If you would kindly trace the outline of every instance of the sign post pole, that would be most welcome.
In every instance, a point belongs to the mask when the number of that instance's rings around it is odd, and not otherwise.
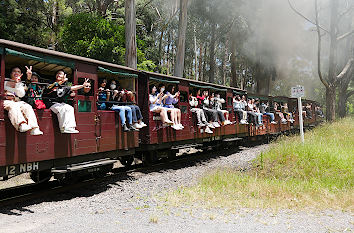
[[[298,97],[298,107],[299,119],[300,131],[300,135],[302,143],[304,143],[304,138],[303,123],[302,105],[301,97]]]
[[[298,86],[296,87],[292,87],[291,90],[291,96],[298,99],[298,111],[299,117],[300,135],[302,143],[304,143],[304,138],[303,123],[302,106],[302,102],[301,97],[305,96],[304,95],[304,87],[302,86]]]

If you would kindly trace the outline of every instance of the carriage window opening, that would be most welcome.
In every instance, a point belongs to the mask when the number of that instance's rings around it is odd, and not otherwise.
[[[188,93],[185,91],[180,91],[180,102],[183,103],[187,102],[188,100]]]
[[[228,106],[233,105],[233,102],[232,97],[228,97],[227,100],[227,105],[230,105]]]
[[[187,108],[188,110],[187,106],[181,106],[181,112],[183,113],[187,113]]]
[[[78,100],[78,111],[81,112],[91,112],[91,108],[92,110],[91,105],[92,105],[91,101],[85,100]]]

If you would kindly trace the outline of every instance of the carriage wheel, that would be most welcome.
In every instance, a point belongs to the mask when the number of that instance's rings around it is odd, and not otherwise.
[[[34,171],[30,173],[30,178],[36,183],[45,183],[49,181],[51,179],[52,175],[51,170],[45,170],[41,171]]]

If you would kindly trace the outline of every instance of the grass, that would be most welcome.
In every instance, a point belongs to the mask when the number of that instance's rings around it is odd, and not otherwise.
[[[318,127],[312,131],[305,133],[305,144],[301,143],[299,136],[284,137],[271,145],[269,150],[262,154],[253,163],[253,168],[245,172],[234,169],[219,169],[206,174],[196,185],[189,187],[183,187],[167,195],[167,200],[170,204],[178,206],[182,204],[197,205],[204,207],[237,209],[241,207],[254,208],[289,209],[304,209],[308,208],[325,209],[336,209],[354,211],[354,192],[353,188],[354,178],[354,118],[352,117]]]

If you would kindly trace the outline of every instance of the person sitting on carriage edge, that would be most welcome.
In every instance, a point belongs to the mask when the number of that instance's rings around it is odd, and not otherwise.
[[[168,125],[173,125],[174,123],[168,119],[167,111],[166,108],[164,108],[157,102],[161,101],[162,95],[163,97],[163,92],[161,92],[157,94],[157,90],[156,86],[152,85],[150,88],[150,92],[149,99],[150,106],[149,107],[151,112],[154,112],[160,114],[162,123],[164,123]]]
[[[132,115],[134,127],[138,129],[148,126],[143,122],[143,117],[141,113],[140,107],[136,104],[135,97],[134,93],[130,90],[125,90],[124,88],[124,95],[126,95],[126,101],[131,103],[128,105],[126,105],[132,109]]]
[[[233,108],[238,117],[240,125],[241,124],[248,124],[247,119],[247,111],[245,109],[246,106],[245,105],[241,99],[242,98],[238,95],[236,95],[233,100]]]
[[[112,110],[118,113],[121,121],[122,127],[124,131],[139,131],[133,125],[133,121],[132,110],[130,107],[123,105],[123,99],[124,91],[120,90],[117,89],[116,81],[112,80],[110,84],[110,91],[108,94],[110,102],[111,101],[115,101],[116,103],[111,106],[111,110]],[[128,121],[128,123],[125,122]]]
[[[263,113],[261,114],[266,115],[270,117],[270,123],[273,124],[278,124],[274,121],[275,119],[274,113],[270,113],[269,110],[269,103],[263,103],[265,102],[259,103],[261,102],[257,99],[255,103],[256,105],[259,109],[260,113]]]
[[[200,107],[199,109],[198,104],[199,106],[197,98],[192,95],[192,93],[190,93],[189,99],[189,103],[191,107],[191,112],[196,113],[197,119],[197,125],[200,127],[206,127],[205,130],[206,133],[212,134],[213,132],[212,130],[211,132],[209,125],[211,125],[207,122],[206,117],[204,112]]]
[[[29,104],[19,99],[25,96],[25,87],[21,81],[21,77],[23,76],[21,69],[18,67],[11,68],[10,79],[9,81],[5,81],[4,85],[5,95],[4,105],[4,109],[8,111],[8,116],[12,124],[18,132],[23,132],[30,131],[30,135],[42,135],[43,133],[39,128],[36,116],[33,109]],[[31,79],[32,73],[32,66],[29,68],[26,66],[27,79]]]
[[[179,100],[180,93],[179,91],[175,92],[175,87],[174,85],[170,85],[169,87],[168,85],[168,89],[162,99],[163,107],[168,108],[166,109],[171,109],[171,119],[174,123],[174,125],[172,126],[170,126],[176,130],[180,130],[184,128],[184,127],[181,123],[181,113],[180,109],[176,108],[173,104],[177,104]]]
[[[221,98],[220,94],[218,94],[212,93],[211,104],[213,107],[218,113],[220,119],[226,119],[222,122],[222,126],[223,125],[233,124],[229,121],[229,113],[227,110],[223,110],[221,105],[225,103],[225,99]]]
[[[47,107],[53,112],[57,115],[59,126],[61,133],[80,133],[76,128],[76,122],[75,118],[74,107],[66,103],[70,97],[76,96],[74,92],[72,92],[83,88],[86,89],[91,89],[91,84],[89,83],[89,79],[85,79],[84,84],[80,85],[69,86],[65,84],[67,80],[64,70],[59,70],[56,74],[56,82],[50,85],[44,90],[43,95],[44,102]]]
[[[39,79],[39,75],[35,72],[32,72],[32,76],[31,79],[26,79],[25,83],[26,87],[25,90],[26,88],[25,102],[26,102],[36,109],[45,109],[46,107],[42,99],[43,90],[45,89],[45,86],[42,85],[42,86],[38,84]]]

